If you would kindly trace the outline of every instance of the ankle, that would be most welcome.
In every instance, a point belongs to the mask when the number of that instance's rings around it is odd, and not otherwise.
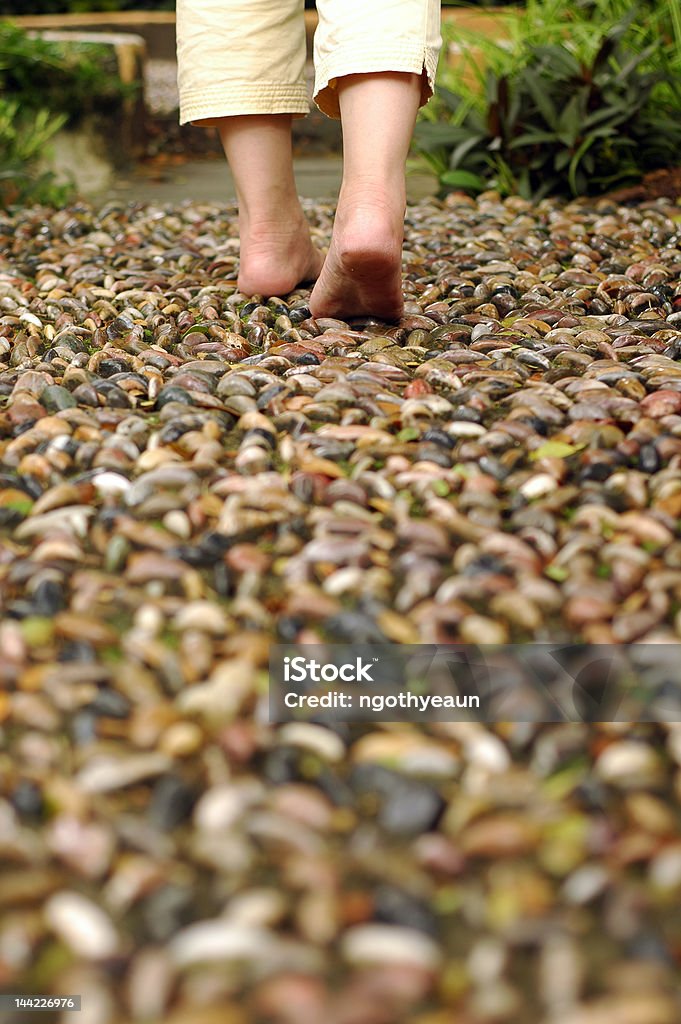
[[[392,183],[365,180],[359,181],[355,180],[343,184],[339,198],[334,232],[339,239],[345,236],[363,236],[369,239],[373,236],[378,244],[384,245],[391,242],[401,247],[403,235],[406,202],[405,185],[399,181]]]
[[[307,221],[296,196],[293,202],[289,201],[270,208],[261,207],[251,213],[247,208],[240,208],[239,217],[239,229],[241,237],[247,236],[252,239],[261,238],[263,241],[274,237],[281,238],[299,234],[308,230]]]
[[[365,175],[345,174],[339,196],[339,209],[346,205],[367,205],[380,210],[392,211],[403,208],[406,202],[406,184],[404,174],[394,173],[379,176],[371,175]]]

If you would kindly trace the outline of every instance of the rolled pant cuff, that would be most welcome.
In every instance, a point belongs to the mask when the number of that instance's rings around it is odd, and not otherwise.
[[[310,109],[306,86],[304,82],[292,85],[271,82],[239,84],[230,82],[222,86],[218,85],[209,89],[185,92],[182,96],[180,112],[180,124],[201,122],[202,126],[209,127],[210,123],[222,117],[255,114],[291,114],[304,117]]]
[[[356,49],[338,50],[328,59],[320,62],[316,74],[314,92],[314,101],[323,113],[333,118],[340,119],[340,110],[335,83],[336,79],[353,74],[392,72],[412,73],[421,75],[425,72],[420,105],[424,105],[433,93],[434,88],[439,54],[427,46],[412,50],[387,50],[383,52],[374,49],[363,52]]]

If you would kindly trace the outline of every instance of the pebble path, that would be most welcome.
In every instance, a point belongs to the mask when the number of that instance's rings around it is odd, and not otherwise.
[[[236,210],[216,204],[79,206],[0,213],[0,985],[6,991],[83,995],[79,1024],[398,1024],[676,1024],[680,1018],[681,731],[677,725],[499,725],[269,726],[266,713],[267,656],[272,640],[421,643],[562,641],[678,643],[681,638],[681,244],[678,207],[666,201],[619,208],[606,201],[531,204],[486,193],[476,201],[459,196],[409,207],[404,258],[405,315],[400,324],[310,318],[307,290],[263,302],[237,293]],[[334,208],[306,203],[316,243],[328,245]]]

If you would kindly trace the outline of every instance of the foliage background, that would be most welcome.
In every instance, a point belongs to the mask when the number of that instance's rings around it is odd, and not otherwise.
[[[123,102],[134,87],[123,85],[118,77],[116,59],[111,47],[92,43],[56,43],[33,37],[9,22],[0,22],[0,206],[23,202],[44,202],[60,206],[68,196],[71,189],[57,182],[51,173],[42,169],[49,152],[49,142],[62,127],[72,127],[92,114],[116,116]]]
[[[568,195],[597,194],[615,186],[634,183],[650,170],[677,165],[681,159],[681,7],[666,0],[643,0],[632,7],[627,0],[528,0],[524,9],[509,15],[505,22],[507,38],[488,38],[454,25],[444,25],[445,41],[455,45],[459,56],[454,65],[442,60],[435,99],[423,112],[416,131],[416,149],[439,177],[444,190],[458,188],[476,193],[490,187],[536,199],[548,194]]]

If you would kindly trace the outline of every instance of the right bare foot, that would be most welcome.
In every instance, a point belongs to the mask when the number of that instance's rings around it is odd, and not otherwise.
[[[399,186],[393,191],[384,187],[356,192],[341,190],[330,249],[321,273],[311,295],[310,306],[312,315],[344,318],[369,315],[389,321],[399,320],[404,304],[402,289],[401,262],[404,222],[404,194]]]
[[[309,227],[301,211],[300,218],[252,225],[244,221],[240,226],[240,259],[238,279],[238,290],[247,295],[278,296],[287,295],[303,282],[317,280],[325,257],[312,244]]]

